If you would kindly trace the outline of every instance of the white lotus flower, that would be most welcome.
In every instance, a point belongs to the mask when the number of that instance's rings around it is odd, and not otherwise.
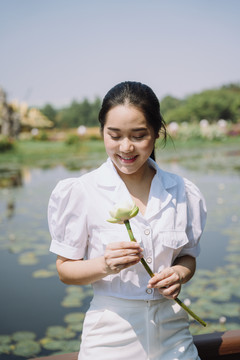
[[[107,220],[108,222],[115,223],[123,224],[125,222],[124,221],[128,220],[133,217],[136,216],[139,210],[139,209],[133,202],[127,201],[126,200],[114,205],[113,209],[109,211],[111,218]]]

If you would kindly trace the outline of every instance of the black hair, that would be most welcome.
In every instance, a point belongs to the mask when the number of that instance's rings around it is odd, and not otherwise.
[[[165,122],[160,112],[160,105],[159,101],[157,97],[151,88],[146,85],[139,82],[127,81],[118,84],[108,91],[103,100],[98,119],[99,119],[101,129],[102,133],[106,120],[107,113],[116,106],[121,105],[132,105],[138,108],[144,115],[149,125],[152,127],[157,138],[160,131],[163,135],[164,144],[166,141],[167,135]],[[154,148],[150,157],[155,160]]]

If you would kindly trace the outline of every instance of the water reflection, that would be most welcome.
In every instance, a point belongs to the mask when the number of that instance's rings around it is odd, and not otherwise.
[[[22,172],[21,168],[15,167],[2,167],[1,165],[0,170],[0,186],[1,188],[5,188],[21,186],[22,184]]]

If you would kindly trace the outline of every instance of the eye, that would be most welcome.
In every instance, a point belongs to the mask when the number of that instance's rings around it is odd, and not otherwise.
[[[140,140],[144,138],[145,136],[145,134],[141,135],[135,136],[133,136],[133,139],[136,140]]]
[[[109,134],[111,138],[111,139],[116,140],[120,139],[120,136],[118,135]]]

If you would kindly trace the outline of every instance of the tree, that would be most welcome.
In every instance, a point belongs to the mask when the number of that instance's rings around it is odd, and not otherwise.
[[[46,104],[45,106],[40,109],[41,113],[44,115],[56,125],[56,120],[57,110],[50,104]]]
[[[240,88],[236,86],[231,85],[229,88],[223,87],[219,89],[206,90],[198,94],[194,94],[189,96],[183,101],[181,101],[177,107],[173,107],[166,111],[165,118],[166,122],[180,122],[187,121],[185,122],[199,121],[203,119],[207,119],[210,123],[216,121],[220,119],[224,119],[228,121],[237,122],[240,118]]]
[[[169,95],[167,95],[161,100],[160,105],[161,113],[164,115],[168,111],[175,109],[180,106],[183,101]]]

